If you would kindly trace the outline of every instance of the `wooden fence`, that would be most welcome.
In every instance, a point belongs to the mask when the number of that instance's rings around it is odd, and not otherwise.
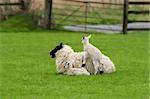
[[[3,20],[8,19],[9,16],[16,12],[20,11],[20,9],[24,11],[26,10],[26,8],[25,1],[23,0],[19,0],[17,1],[12,2],[10,1],[4,1],[0,2],[0,20]],[[11,9],[13,8],[18,8],[16,9]]]
[[[65,1],[65,5],[68,5],[68,7],[65,12],[62,12],[61,15],[64,18],[63,21],[59,21],[61,22],[61,24],[68,19],[68,21],[74,23],[80,20],[74,20],[77,19],[83,19],[81,24],[88,24],[87,19],[90,19],[95,18],[97,22],[98,20],[98,18],[103,18],[98,16],[97,17],[89,15],[88,10],[90,13],[90,9],[94,9],[94,8],[98,9],[98,12],[100,12],[103,10],[99,11],[100,8],[99,5],[103,8],[108,7],[110,9],[115,9],[112,11],[116,11],[117,10],[113,7],[120,7],[122,8],[118,9],[124,13],[120,16],[124,18],[122,19],[121,17],[122,26],[122,30],[123,34],[126,34],[128,30],[149,30],[149,28],[145,29],[147,28],[128,28],[128,24],[130,23],[139,22],[150,22],[150,21],[146,20],[131,20],[129,19],[130,15],[134,14],[135,15],[144,14],[142,15],[149,14],[150,12],[149,10],[138,11],[133,10],[129,10],[129,6],[135,5],[136,6],[141,5],[145,6],[146,5],[150,5],[150,2],[148,1],[138,1],[134,0],[130,1],[126,0],[101,0],[97,1],[91,0],[86,1],[82,0],[62,0]],[[54,8],[53,4],[54,2],[58,5],[54,5],[56,6],[54,7],[59,6],[58,8],[63,9],[65,8],[60,7],[63,5],[61,1],[60,3],[61,0],[57,0],[57,3],[56,0],[45,0],[45,14],[44,12],[45,20],[44,18],[45,25],[47,29],[52,29],[55,20],[61,20],[62,18],[62,17],[57,18],[56,17],[54,21],[54,15],[53,8]],[[21,6],[19,7],[23,10],[26,10],[26,7],[25,0],[19,0],[19,2],[15,3],[0,3],[0,6]],[[81,15],[71,16],[73,15],[74,12],[68,13],[69,8],[76,7],[77,6],[74,11],[79,11],[80,8],[82,12],[82,15],[80,14]],[[71,5],[66,2],[70,2],[72,5],[71,7],[69,6]],[[70,19],[68,18],[72,16],[73,17],[74,18]],[[110,17],[108,18],[113,18],[110,14]],[[56,15],[60,14],[55,12]],[[86,30],[86,25],[85,27],[85,32]],[[91,23],[94,24],[96,23]],[[121,23],[116,23],[119,24]]]
[[[141,14],[145,15],[146,14],[150,14],[150,10],[146,10],[140,11],[131,10],[127,9],[130,7],[128,6],[135,5],[135,6],[142,5],[150,5],[150,2],[148,1],[132,1],[124,0],[124,8],[123,23],[123,33],[126,34],[127,34],[127,31],[130,30],[149,30],[149,28],[128,28],[128,23],[141,22],[150,22],[149,20],[134,20],[136,21],[132,20],[129,20],[129,15],[132,14],[138,15]]]
[[[128,24],[130,23],[139,22],[150,22],[147,20],[129,20],[130,14],[138,15],[141,14],[146,15],[144,14],[149,14],[149,10],[138,11],[130,10],[128,8],[133,5],[150,5],[150,2],[148,1],[139,1],[134,0],[130,1],[126,0],[122,1],[118,0],[106,0],[104,3],[104,0],[96,1],[73,0],[63,0],[65,1],[65,5],[68,5],[68,2],[70,2],[69,6],[72,5],[72,7],[77,7],[77,10],[73,10],[76,12],[80,10],[82,5],[84,11],[81,13],[84,15],[74,16],[73,15],[74,12],[73,12],[69,15],[68,16],[66,12],[63,11],[67,9],[64,9],[63,6],[64,6],[62,2],[57,2],[53,0],[45,0],[46,10],[45,12],[46,22],[48,22],[46,26],[48,27],[46,28],[52,29],[53,24],[54,25],[53,21],[59,20],[63,19],[61,18],[63,17],[55,18],[55,20],[54,20],[54,16],[53,14],[57,15],[59,14],[60,16],[60,13],[56,13],[54,10],[55,13],[54,14],[52,10],[57,6],[60,10],[61,8],[64,13],[61,13],[62,16],[67,18],[64,18],[65,21],[61,21],[61,23],[57,25],[63,24],[63,22],[68,21],[72,22],[73,23],[78,22],[75,20],[77,16],[78,20],[80,17],[81,19],[85,18],[84,22],[80,23],[83,24],[87,24],[87,18],[96,18],[94,17],[89,15],[88,10],[92,9],[93,7],[95,8],[100,5],[101,7],[105,9],[105,7],[110,7],[108,8],[113,9],[115,7],[123,7],[119,10],[123,12],[122,15],[123,19],[121,20],[122,22],[122,30],[123,34],[126,34],[128,30],[149,30],[149,28],[128,28]],[[70,20],[69,17],[72,17],[70,16],[74,17],[73,20]],[[53,6],[54,2],[56,5]],[[86,25],[85,27],[85,32],[86,30]],[[87,5],[91,4],[90,5],[90,6]],[[69,9],[67,10],[68,12],[69,10]],[[116,11],[115,9],[114,11]],[[65,12],[66,14],[64,14]],[[101,18],[100,16],[99,18]]]
[[[13,3],[0,3],[0,6],[20,6],[21,9],[24,10],[26,9],[24,0],[18,0],[21,2]]]

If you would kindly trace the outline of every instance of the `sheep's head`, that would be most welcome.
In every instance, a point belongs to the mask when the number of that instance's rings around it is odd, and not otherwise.
[[[60,44],[56,46],[53,50],[50,51],[50,54],[51,58],[55,58],[56,56],[56,52],[63,48],[63,43],[60,43]]]
[[[84,36],[83,38],[82,36],[82,43],[84,44],[88,44],[89,42],[90,37],[91,39],[91,35],[87,36],[89,37]]]

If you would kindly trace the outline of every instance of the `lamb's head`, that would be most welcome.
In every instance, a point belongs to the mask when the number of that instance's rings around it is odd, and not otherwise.
[[[63,48],[63,43],[60,43],[60,44],[56,46],[53,50],[50,51],[50,54],[51,58],[55,58],[56,56],[56,52]]]
[[[84,44],[88,44],[89,42],[90,37],[91,39],[91,35],[87,36],[89,37],[84,36],[83,38],[82,36],[82,43]]]
[[[66,62],[64,66],[65,69],[69,69],[71,66],[72,65],[68,62]]]

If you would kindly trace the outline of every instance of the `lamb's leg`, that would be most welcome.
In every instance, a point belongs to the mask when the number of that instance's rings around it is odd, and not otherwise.
[[[101,65],[97,68],[100,70],[98,70],[100,74],[103,74],[104,73],[103,69],[104,71],[103,64],[99,64]]]
[[[96,75],[98,73],[99,69],[99,64],[100,66],[99,62],[100,61],[98,61],[94,59],[93,58],[93,63],[95,71],[94,74]]]
[[[88,57],[88,53],[86,51],[83,56],[82,67],[84,67],[86,63]]]

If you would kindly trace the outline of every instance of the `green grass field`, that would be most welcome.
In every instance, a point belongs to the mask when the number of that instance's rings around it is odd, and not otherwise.
[[[104,34],[92,34],[91,43],[98,47],[102,52],[110,57],[116,65],[116,73],[93,76],[74,76],[60,75],[56,73],[56,69],[55,60],[50,58],[49,51],[55,47],[58,43],[63,42],[68,44],[73,47],[74,51],[81,51],[83,50],[81,42],[82,33],[61,31],[44,31],[38,30],[32,27],[30,21],[26,21],[27,23],[19,24],[18,21],[22,23],[29,18],[25,19],[14,17],[15,18],[0,23],[0,99],[149,99],[149,86],[150,82],[149,78],[148,57],[148,51],[149,33],[139,31],[131,33],[127,35],[117,34],[112,35]]]

